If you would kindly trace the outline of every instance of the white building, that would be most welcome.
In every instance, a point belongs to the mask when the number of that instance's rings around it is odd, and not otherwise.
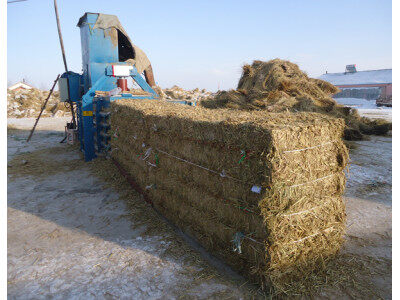
[[[35,88],[23,82],[19,82],[7,88],[10,90],[15,90],[28,89],[28,90],[31,89]]]

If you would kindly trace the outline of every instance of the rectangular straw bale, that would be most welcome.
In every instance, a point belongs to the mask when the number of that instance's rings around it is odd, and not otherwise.
[[[342,120],[315,113],[282,113],[248,112],[222,109],[210,110],[202,108],[149,100],[143,101],[119,100],[111,103],[111,155],[126,169],[153,201],[156,208],[178,226],[193,236],[213,253],[253,280],[263,284],[271,284],[278,289],[315,268],[323,266],[323,262],[339,250],[343,241],[345,218],[345,207],[342,199],[345,183],[344,170],[348,160],[347,150],[342,141],[344,124]]]

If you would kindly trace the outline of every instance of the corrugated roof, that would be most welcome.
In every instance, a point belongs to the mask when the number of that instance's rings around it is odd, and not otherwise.
[[[392,83],[392,69],[380,69],[382,70],[359,71],[355,73],[332,73],[324,74],[317,78],[330,82],[334,85],[359,84],[371,84],[388,83]]]

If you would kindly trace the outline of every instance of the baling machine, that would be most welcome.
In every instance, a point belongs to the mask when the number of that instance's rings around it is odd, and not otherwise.
[[[111,101],[123,98],[135,100],[142,99],[155,99],[159,96],[152,88],[155,84],[151,65],[144,53],[133,44],[115,16],[96,13],[85,13],[80,19],[77,25],[80,29],[81,38],[83,74],[79,74],[69,71],[64,72],[58,81],[61,101],[68,102],[72,108],[73,122],[67,124],[69,128],[75,131],[86,161],[90,161],[98,155],[108,152],[110,137],[108,133],[109,126],[109,112],[103,111],[109,106]],[[127,81],[130,77],[140,88],[141,93],[128,91]],[[61,34],[60,39],[63,52],[65,66],[67,71],[66,63]],[[141,74],[144,73],[144,79]]]

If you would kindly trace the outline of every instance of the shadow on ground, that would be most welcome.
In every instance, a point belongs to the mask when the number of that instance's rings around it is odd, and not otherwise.
[[[245,280],[222,263],[208,254],[192,240],[177,234],[132,190],[129,199],[133,204],[128,211],[127,205],[113,189],[106,187],[103,180],[93,175],[90,164],[84,163],[78,149],[58,143],[63,136],[61,132],[39,131],[28,146],[24,139],[28,131],[9,131],[8,202],[8,290],[12,298],[28,298],[54,296],[71,297],[92,297],[177,298],[181,296],[207,298],[232,297],[236,298],[261,297],[256,287],[246,284]]]

